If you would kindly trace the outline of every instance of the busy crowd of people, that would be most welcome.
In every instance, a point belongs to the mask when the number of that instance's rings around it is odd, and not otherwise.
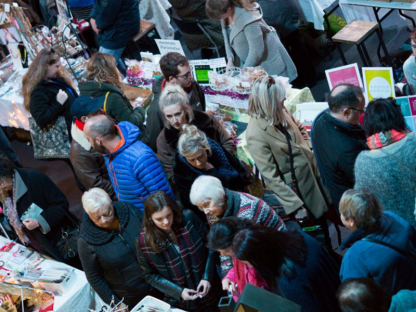
[[[282,82],[271,75],[286,76],[292,82],[299,76],[307,83],[297,59],[294,63],[283,39],[293,35],[288,23],[279,23],[282,14],[269,15],[269,26],[261,8],[266,1],[238,0],[201,0],[205,12],[198,12],[225,45],[228,66],[261,66],[270,74],[255,81],[249,99],[248,113],[250,117],[245,135],[248,149],[265,184],[274,196],[274,202],[255,196],[250,188],[254,180],[251,166],[238,158],[236,141],[207,107],[203,91],[193,78],[189,59],[176,52],[164,54],[159,62],[163,76],[153,83],[153,99],[146,110],[140,106],[132,106],[124,90],[122,53],[130,35],[139,31],[121,18],[114,19],[109,10],[119,10],[129,19],[128,6],[138,7],[129,0],[97,1],[91,15],[91,24],[99,36],[100,50],[88,61],[86,79],[75,86],[66,70],[60,63],[60,54],[52,49],[43,49],[32,62],[23,80],[24,105],[40,128],[46,128],[63,116],[71,145],[68,164],[73,172],[76,185],[82,192],[83,218],[78,221],[69,210],[68,200],[51,179],[39,171],[24,168],[12,150],[0,150],[0,196],[8,234],[24,244],[54,259],[82,269],[95,292],[108,304],[113,300],[127,311],[149,294],[185,311],[218,311],[219,298],[230,295],[236,303],[248,283],[297,303],[304,312],[341,311],[411,311],[416,307],[416,136],[407,126],[400,107],[393,98],[376,99],[366,104],[362,89],[350,84],[337,85],[328,95],[328,107],[315,118],[310,132],[285,108],[286,90]],[[345,227],[350,234],[339,246],[346,254],[335,253],[328,229],[331,224]],[[61,232],[64,227],[69,230],[80,227],[73,250],[62,248]],[[320,226],[325,234],[324,242],[319,242],[302,229],[306,223]],[[192,15],[180,6],[180,0],[171,3],[184,18]],[[36,218],[22,218],[23,214],[38,212]],[[288,5],[292,20],[299,18]]]

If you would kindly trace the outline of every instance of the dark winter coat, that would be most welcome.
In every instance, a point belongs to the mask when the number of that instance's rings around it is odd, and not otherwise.
[[[147,144],[157,153],[156,141],[160,133],[164,128],[163,117],[159,104],[160,97],[166,83],[166,81],[163,77],[156,80],[153,85],[152,90],[154,97],[147,111],[146,135],[148,138]],[[191,107],[195,110],[205,111],[206,107],[205,96],[201,88],[195,80],[192,85],[190,94],[189,95],[189,103]]]
[[[215,117],[212,117],[203,112],[194,109],[194,120],[190,123],[206,134],[210,138],[218,143],[226,150],[231,153],[234,153],[236,149],[233,139]],[[164,128],[157,139],[157,149],[159,158],[169,179],[172,179],[174,175],[173,169],[173,165],[177,151],[177,144],[179,139],[180,133],[177,129],[170,127],[170,129]]]
[[[120,230],[109,232],[98,227],[91,221],[88,215],[84,212],[78,243],[78,249],[82,265],[89,283],[105,303],[109,304],[113,298],[117,302],[124,298],[123,302],[127,304],[131,309],[144,297],[149,294],[149,285],[145,282],[141,276],[142,271],[137,261],[137,256],[135,246],[135,241],[142,229],[142,221],[143,213],[130,204],[123,202],[113,202],[114,212],[120,223]]]
[[[281,296],[298,304],[302,307],[302,312],[333,312],[340,311],[336,297],[336,292],[341,283],[338,275],[339,267],[326,250],[312,237],[300,231],[300,233],[305,241],[307,249],[307,255],[305,265],[295,263],[293,268],[296,274],[293,278],[284,277],[277,280],[277,285],[278,289],[274,291]]]
[[[144,133],[146,128],[144,124],[145,120],[145,110],[141,107],[133,108],[130,102],[122,90],[113,85],[106,83],[99,84],[99,83],[92,81],[80,83],[79,88],[81,95],[88,95],[95,98],[98,97],[105,97],[108,91],[110,92],[108,96],[105,111],[108,116],[114,119],[116,123],[123,121],[128,121],[135,125]],[[141,139],[143,139],[144,134],[142,134]]]
[[[184,208],[191,209],[205,221],[205,214],[190,202],[189,196],[193,182],[201,175],[206,175],[213,176],[219,179],[224,187],[233,190],[240,191],[244,191],[246,186],[250,183],[245,170],[238,159],[213,140],[208,139],[211,146],[212,153],[208,158],[208,162],[212,164],[215,167],[207,171],[198,169],[189,164],[185,158],[178,153],[176,155],[175,161],[173,169],[174,173],[174,181],[179,190],[180,198]]]
[[[139,140],[140,130],[135,126],[128,122],[120,122],[117,127],[119,135],[121,139],[119,147],[109,153],[104,155],[105,160],[112,184],[117,196],[118,200],[128,202],[143,210],[144,203],[149,195],[156,191],[163,191],[168,194],[171,198],[174,198],[172,190],[161,165],[156,155],[149,147]]]
[[[328,108],[319,114],[314,121],[312,126],[311,137],[313,147],[318,166],[325,184],[329,191],[336,209],[338,212],[338,207],[341,196],[345,191],[354,187],[354,165],[357,157],[360,152],[367,149],[365,132],[360,125],[350,125],[331,116]]]
[[[95,19],[97,27],[101,31],[98,35],[98,42],[100,47],[113,50],[124,48],[140,30],[139,2],[136,0],[95,0],[95,4],[93,9],[90,14],[90,17]]]
[[[74,122],[71,133],[73,139],[71,143],[70,156],[70,160],[76,175],[83,187],[87,190],[96,187],[105,190],[112,199],[116,198],[107,170],[104,159],[102,154],[94,150],[91,145],[85,137],[84,132],[77,127]]]
[[[77,93],[74,89],[67,85],[63,78],[58,78],[53,81],[43,80],[33,89],[30,98],[29,109],[32,116],[40,128],[44,128],[56,121],[59,116],[64,116],[67,126],[69,137],[71,137],[70,131],[73,117],[70,112],[71,105],[77,96],[78,97]],[[68,96],[67,100],[62,106],[56,99],[59,90],[63,90]],[[68,91],[69,88],[72,92]]]
[[[39,206],[43,211],[37,219],[41,227],[30,231],[23,226],[23,230],[28,234],[29,239],[35,241],[31,246],[41,252],[45,253],[59,261],[65,262],[56,246],[62,235],[61,227],[73,227],[73,225],[64,212],[69,212],[69,204],[64,194],[58,188],[49,177],[42,173],[34,170],[20,168],[15,170],[14,176],[16,183],[16,192],[15,197],[18,216],[21,217],[29,208],[33,204]]]
[[[207,229],[191,210],[184,210],[182,216],[182,223],[175,232],[178,240],[178,246],[170,242],[162,252],[157,253],[148,246],[145,239],[145,230],[142,231],[136,245],[140,266],[142,270],[144,279],[151,285],[165,294],[164,300],[170,304],[179,307],[188,311],[217,311],[216,307],[218,302],[219,281],[216,274],[215,265],[215,256],[214,251],[208,250],[205,246],[206,243]],[[203,279],[211,282],[211,290],[205,297],[194,300],[182,301],[181,294],[184,288],[193,289],[197,289],[198,284]],[[193,258],[193,262],[191,267],[187,267],[182,255],[184,254],[189,258]],[[187,271],[186,275],[178,276],[178,271]],[[178,247],[182,254],[178,254]],[[170,257],[175,253],[175,258]]]
[[[383,214],[380,227],[376,230],[371,232],[367,229],[359,229],[353,232],[341,245],[341,249],[349,248],[343,259],[340,274],[341,280],[344,281],[350,278],[361,278],[370,277],[392,295],[403,289],[412,290],[416,290],[416,266],[415,261],[407,257],[388,247],[371,242],[361,240],[366,237],[376,239],[391,245],[405,252],[416,252],[416,231],[410,224],[396,214],[388,211]]]

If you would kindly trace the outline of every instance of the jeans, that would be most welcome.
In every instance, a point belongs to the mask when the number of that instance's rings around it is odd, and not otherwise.
[[[100,47],[99,50],[99,52],[104,53],[111,55],[115,58],[117,66],[120,72],[125,76],[126,76],[126,67],[122,59],[121,58],[123,52],[125,48],[125,47],[119,49],[113,50],[102,47]]]

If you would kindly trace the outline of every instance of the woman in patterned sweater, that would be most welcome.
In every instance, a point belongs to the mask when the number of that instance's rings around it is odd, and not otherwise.
[[[218,178],[210,176],[201,176],[196,179],[191,188],[190,201],[206,214],[210,226],[222,218],[235,216],[242,219],[249,219],[256,223],[281,231],[286,230],[286,226],[275,211],[270,208],[263,200],[246,193],[233,191],[223,188],[221,182]],[[231,259],[230,249],[220,250],[221,260],[221,276],[223,277],[233,266]]]

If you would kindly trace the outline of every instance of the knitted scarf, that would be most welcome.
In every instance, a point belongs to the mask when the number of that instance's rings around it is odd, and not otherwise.
[[[13,186],[12,197],[10,197],[6,198],[4,202],[8,219],[11,225],[15,231],[18,236],[20,240],[24,245],[28,245],[29,243],[29,239],[25,233],[23,227],[23,225],[19,217],[16,206],[15,193],[16,195],[16,182],[14,176],[13,178]]]
[[[393,129],[391,130],[377,133],[367,138],[367,144],[370,149],[378,149],[399,141],[406,137],[407,133],[405,132],[399,132]]]
[[[209,160],[214,167],[221,175],[234,177],[238,177],[238,172],[233,168],[229,162],[225,153],[221,146],[215,141],[209,138],[207,138],[210,146],[212,154],[209,158]],[[196,168],[190,164],[188,162],[183,156],[179,154],[181,160],[193,171],[198,174],[198,176],[206,174],[205,170],[201,170]]]

